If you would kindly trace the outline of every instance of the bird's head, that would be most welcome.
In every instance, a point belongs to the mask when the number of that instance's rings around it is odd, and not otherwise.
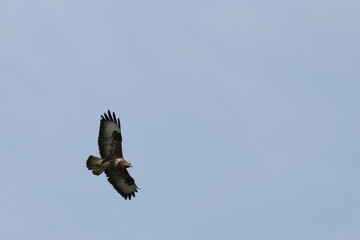
[[[126,159],[122,159],[121,162],[120,160],[117,166],[120,168],[126,168],[133,167],[133,165],[125,160]]]

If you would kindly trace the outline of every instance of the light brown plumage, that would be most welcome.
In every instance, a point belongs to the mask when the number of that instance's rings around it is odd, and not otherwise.
[[[101,159],[90,155],[87,161],[87,168],[92,171],[94,175],[100,175],[104,170],[108,180],[119,194],[126,199],[130,199],[135,196],[135,191],[136,193],[138,188],[136,185],[134,180],[127,171],[127,168],[132,167],[132,164],[126,161],[123,156],[122,149],[122,140],[120,120],[116,116],[114,112],[112,114],[109,110],[108,113],[101,116],[98,142]]]

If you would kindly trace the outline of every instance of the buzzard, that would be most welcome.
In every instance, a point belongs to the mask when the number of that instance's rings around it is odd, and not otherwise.
[[[127,171],[127,168],[132,167],[132,164],[126,161],[123,156],[122,149],[122,140],[120,120],[116,116],[114,112],[112,114],[108,109],[108,112],[101,116],[98,143],[101,158],[90,155],[86,163],[88,169],[92,170],[93,174],[99,176],[104,170],[108,180],[119,194],[126,200],[135,197],[135,193],[138,188],[134,180]]]

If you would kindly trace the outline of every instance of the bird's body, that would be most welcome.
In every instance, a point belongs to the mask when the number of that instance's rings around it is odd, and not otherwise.
[[[122,140],[120,120],[116,118],[115,113],[111,114],[110,110],[102,116],[101,116],[98,142],[101,158],[95,157],[91,155],[87,160],[86,164],[88,169],[92,171],[94,175],[99,175],[105,171],[109,181],[120,195],[126,199],[131,199],[131,197],[135,197],[135,191],[136,193],[138,188],[136,185],[134,180],[127,171],[127,168],[132,167],[132,164],[126,161],[123,156],[122,149]]]

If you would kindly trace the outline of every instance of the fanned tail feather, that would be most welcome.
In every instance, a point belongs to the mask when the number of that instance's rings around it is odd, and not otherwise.
[[[95,157],[91,155],[87,160],[86,164],[88,169],[92,171],[94,175],[99,175],[106,169],[109,164],[110,163],[103,163],[103,159],[101,158]]]

